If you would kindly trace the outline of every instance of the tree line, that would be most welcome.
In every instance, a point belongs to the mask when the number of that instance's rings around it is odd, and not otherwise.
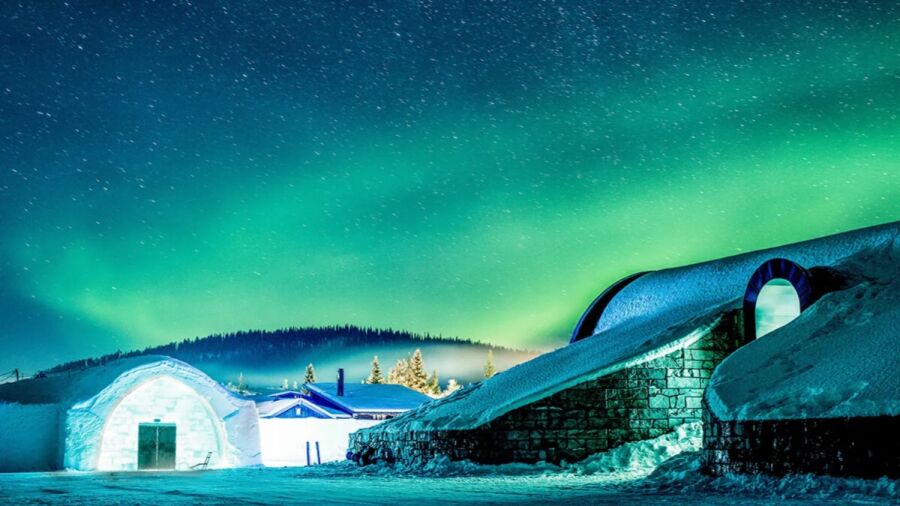
[[[120,351],[94,358],[81,359],[60,364],[42,372],[42,374],[82,369],[107,363],[118,359],[146,355],[164,355],[188,361],[212,361],[225,362],[245,357],[256,357],[263,359],[274,354],[296,356],[313,348],[329,347],[336,348],[363,345],[404,345],[422,342],[439,342],[488,347],[474,340],[412,333],[400,330],[343,325],[318,327],[293,327],[271,331],[252,330],[221,334],[215,334],[127,352]]]
[[[448,380],[446,387],[442,387],[436,368],[428,375],[421,349],[416,349],[413,353],[404,358],[399,359],[386,376],[382,372],[380,362],[377,355],[373,357],[370,374],[362,383],[369,384],[399,384],[433,397],[444,397],[463,387],[453,378]],[[485,378],[491,378],[497,373],[493,361],[493,350],[488,350],[485,364],[483,369]],[[316,375],[314,365],[309,362],[305,371],[303,385],[316,382]],[[226,387],[241,394],[248,394],[242,372],[236,385],[229,383]],[[284,391],[291,388],[290,381],[286,377],[281,386]],[[298,382],[294,380],[293,387],[294,391],[300,389]]]

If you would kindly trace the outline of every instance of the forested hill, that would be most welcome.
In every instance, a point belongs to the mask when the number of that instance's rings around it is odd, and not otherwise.
[[[535,353],[488,345],[470,340],[419,335],[397,330],[349,326],[289,328],[271,331],[254,330],[200,337],[125,353],[121,352],[62,364],[45,371],[49,373],[74,370],[101,364],[118,358],[154,354],[174,357],[196,366],[222,382],[235,381],[242,373],[245,381],[266,387],[281,383],[285,378],[291,382],[302,379],[306,364],[313,363],[322,381],[329,381],[338,367],[346,368],[348,381],[362,380],[368,373],[373,355],[378,355],[385,372],[398,360],[418,349],[422,350],[429,371],[437,369],[442,380],[455,378],[461,381],[477,380],[489,350],[493,350],[495,364],[501,370],[533,357]]]

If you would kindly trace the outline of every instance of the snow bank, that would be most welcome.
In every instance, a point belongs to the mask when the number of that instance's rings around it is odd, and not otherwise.
[[[425,463],[379,463],[361,468],[367,473],[382,475],[410,474],[418,476],[432,476],[513,475],[552,474],[584,476],[606,474],[626,475],[631,479],[648,475],[661,464],[684,452],[694,452],[702,447],[702,423],[696,422],[677,427],[674,431],[656,438],[624,444],[611,450],[595,454],[581,461],[557,465],[545,462],[540,462],[535,464],[513,463],[494,465],[479,464],[467,460],[459,461],[451,460],[445,456],[439,456]]]
[[[58,408],[54,405],[25,405],[0,403],[0,472],[12,472],[28,470],[47,470],[56,469],[58,460],[57,445],[59,435]]]
[[[578,462],[555,465],[543,462],[535,464],[516,463],[497,465],[483,465],[465,461],[454,461],[441,457],[434,459],[423,466],[381,463],[362,467],[344,464],[316,470],[331,475],[341,474],[369,476],[373,475],[390,480],[401,480],[414,475],[416,483],[425,483],[430,479],[440,480],[442,490],[456,478],[469,486],[477,479],[491,479],[498,487],[506,485],[522,495],[532,485],[543,483],[559,484],[562,489],[574,492],[595,483],[602,485],[594,495],[578,494],[584,504],[612,498],[670,503],[715,504],[747,504],[770,503],[792,500],[804,504],[865,502],[869,504],[894,503],[900,498],[900,480],[883,479],[873,480],[807,475],[791,475],[780,477],[761,475],[730,475],[714,477],[703,474],[701,468],[702,423],[696,422],[677,427],[674,431],[658,438],[629,443],[605,452],[598,453]],[[552,498],[558,499],[562,491],[554,489]]]
[[[832,266],[850,255],[891,243],[900,233],[900,222],[680,268],[648,273],[627,286],[610,303],[601,319],[599,332],[593,336],[540,356],[497,375],[488,381],[468,386],[447,398],[434,401],[380,425],[374,430],[395,432],[411,430],[464,429],[474,428],[508,412],[579,383],[612,373],[630,365],[660,356],[696,341],[716,323],[725,310],[739,307],[750,276],[763,262],[774,257],[784,257],[806,266]]]
[[[900,415],[900,341],[896,328],[900,320],[900,241],[893,241],[871,251],[863,251],[837,266],[838,270],[855,276],[862,281],[848,289],[828,294],[790,324],[746,345],[727,358],[715,371],[706,397],[714,414],[723,420],[826,418],[857,416]]]
[[[779,477],[760,474],[729,474],[718,478],[701,473],[701,458],[699,454],[686,452],[663,464],[643,481],[634,484],[634,490],[649,493],[676,493],[685,497],[716,496],[742,498],[754,497],[761,502],[808,501],[819,505],[823,502],[843,504],[854,503],[877,504],[884,501],[895,505],[900,498],[900,480],[892,480],[885,477],[875,480],[852,478],[840,478],[808,474],[788,475]]]

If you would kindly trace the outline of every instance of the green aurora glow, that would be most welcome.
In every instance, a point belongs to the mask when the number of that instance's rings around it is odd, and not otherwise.
[[[16,101],[25,85],[0,78],[4,108],[32,123],[0,123],[7,148],[0,152],[3,309],[0,334],[11,345],[0,371],[21,364],[40,368],[64,359],[239,329],[350,323],[472,338],[515,347],[544,348],[561,345],[590,299],[616,279],[636,271],[676,266],[895,220],[900,216],[900,52],[897,8],[885,4],[849,18],[826,16],[773,23],[745,21],[756,42],[743,41],[737,29],[712,48],[706,38],[675,41],[650,56],[611,54],[594,62],[565,55],[537,60],[542,76],[530,83],[488,90],[483,97],[447,92],[441,100],[421,103],[412,119],[380,120],[351,106],[333,110],[309,98],[316,89],[266,91],[257,83],[243,95],[227,84],[218,99],[212,88],[203,104],[189,105],[179,93],[179,78],[164,74],[155,93],[135,84],[165,115],[153,136],[134,132],[135,143],[104,142],[119,122],[140,125],[153,120],[121,104],[97,111],[91,141],[81,148],[63,109],[50,100]],[[64,117],[35,127],[34,108]],[[363,72],[347,85],[361,87],[368,77]],[[112,63],[97,72],[118,72]]]

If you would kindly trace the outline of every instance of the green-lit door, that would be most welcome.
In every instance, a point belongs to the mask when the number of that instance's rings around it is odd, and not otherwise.
[[[175,469],[176,447],[176,428],[175,424],[148,423],[139,425],[138,444],[138,470],[144,470],[168,470]]]

